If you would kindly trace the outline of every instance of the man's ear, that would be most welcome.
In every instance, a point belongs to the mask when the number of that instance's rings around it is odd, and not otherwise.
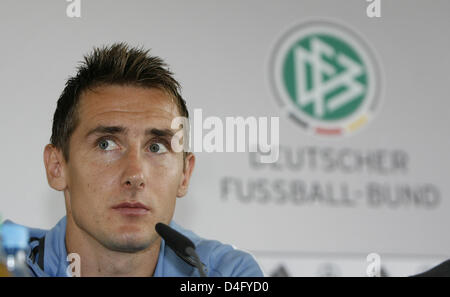
[[[53,145],[49,144],[45,146],[44,153],[44,161],[46,172],[48,182],[51,187],[56,190],[61,191],[65,190],[67,186],[64,168],[65,163],[62,152]]]
[[[177,196],[177,197],[181,197],[185,196],[188,190],[189,183],[195,164],[195,157],[193,153],[188,153],[184,160],[185,164],[184,163],[185,166],[181,181],[178,187]]]

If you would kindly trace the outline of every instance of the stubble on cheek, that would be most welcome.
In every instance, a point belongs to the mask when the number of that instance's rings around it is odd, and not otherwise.
[[[106,208],[106,206],[99,195],[102,195],[102,188],[98,188],[102,183],[100,176],[95,168],[96,166],[91,162],[86,162],[86,156],[83,156],[85,161],[73,159],[74,164],[71,169],[71,204],[71,212],[76,224],[89,233],[95,232],[95,229],[102,228],[102,222],[104,214],[101,207]],[[75,164],[84,164],[84,166],[77,168]]]

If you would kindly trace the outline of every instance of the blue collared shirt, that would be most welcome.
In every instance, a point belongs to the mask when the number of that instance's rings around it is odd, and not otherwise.
[[[252,255],[241,250],[236,249],[230,245],[224,244],[215,240],[207,240],[198,236],[191,231],[184,229],[172,221],[170,226],[187,237],[194,243],[201,262],[205,265],[207,276],[214,277],[263,277],[263,272]],[[37,240],[31,241],[27,259],[27,263],[35,276],[42,277],[50,276],[61,277],[69,276],[67,270],[69,265],[65,243],[66,223],[66,217],[63,217],[51,230],[45,230],[33,228],[28,228],[30,232],[30,238],[41,238],[45,236],[44,249],[38,247],[39,241]],[[173,250],[165,244],[162,239],[157,264],[155,269],[154,276],[159,277],[169,276],[174,277],[183,277],[200,276],[198,270],[177,256]],[[39,251],[43,252],[43,269],[38,265]],[[12,224],[12,222],[8,221],[4,224]]]

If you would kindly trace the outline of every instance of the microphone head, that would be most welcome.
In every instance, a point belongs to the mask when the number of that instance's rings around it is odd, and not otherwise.
[[[195,249],[194,243],[188,238],[182,234],[165,224],[161,223],[156,223],[155,229],[160,236],[165,240],[166,244],[176,252],[180,253],[185,256],[189,256],[185,249],[189,248]]]

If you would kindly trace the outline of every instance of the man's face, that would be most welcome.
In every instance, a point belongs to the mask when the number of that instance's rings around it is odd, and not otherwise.
[[[172,152],[170,145],[172,137],[171,123],[173,118],[179,116],[179,111],[169,95],[157,89],[110,85],[99,87],[83,93],[78,110],[79,123],[71,137],[69,161],[64,167],[66,204],[68,215],[72,217],[76,225],[110,250],[126,252],[134,252],[147,248],[158,239],[154,227],[157,222],[168,223],[172,218],[175,206],[176,198],[184,195],[182,183],[191,175],[183,170],[183,153]]]

